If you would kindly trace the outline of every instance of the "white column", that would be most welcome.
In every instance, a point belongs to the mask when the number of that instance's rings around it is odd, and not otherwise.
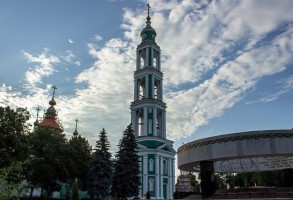
[[[141,188],[143,187],[142,184],[143,186],[142,180],[143,182],[143,177],[142,164],[143,166],[142,156],[139,156],[139,160],[140,166],[139,164],[140,169],[139,167],[140,171],[140,176],[141,186],[139,188],[139,197],[141,197],[142,196],[142,192]]]
[[[144,66],[149,67],[150,66],[149,59],[149,55],[150,57],[149,52],[149,48],[147,47],[145,48],[146,52],[146,63],[145,61],[146,65]]]
[[[144,155],[143,158],[143,195],[141,196],[145,196],[146,193],[148,189],[148,178],[147,173],[148,175],[147,171],[148,173],[148,159],[147,155]]]
[[[160,89],[160,100],[163,101],[163,80],[160,80],[160,87],[159,85]]]
[[[145,77],[146,82],[145,83],[146,91],[145,89],[146,95],[145,93],[145,98],[149,98],[148,93],[149,95],[149,86],[148,81],[149,83],[148,77],[148,73]]]
[[[134,82],[134,99],[135,101],[139,99],[138,94],[138,92],[137,87],[138,89],[137,84],[137,79],[135,79]]]
[[[154,84],[155,78],[152,74],[152,85],[151,83],[152,87],[151,89],[152,93],[152,96],[149,98],[154,98]]]
[[[134,134],[137,138],[138,135],[137,130],[137,125],[136,112],[137,111],[133,110],[131,112],[131,118],[132,128],[134,132]]]
[[[157,108],[153,108],[153,135],[156,136],[157,136]]]
[[[162,137],[165,138],[166,138],[166,111],[163,111],[162,114]]]
[[[172,195],[175,191],[175,160],[176,159],[172,158]]]
[[[163,180],[163,157],[159,157],[161,158],[160,163],[161,163],[160,172],[161,186],[160,190],[160,194],[161,196],[159,197],[163,198],[163,190],[164,186],[163,188],[164,185]]]
[[[172,177],[173,173],[172,166],[173,162],[170,157],[169,159],[168,157],[168,191],[167,193],[168,199],[172,199],[173,182],[173,178]]]
[[[155,179],[156,183],[156,199],[159,199],[160,197],[160,187],[161,189],[160,180],[160,170],[159,166],[160,167],[159,161],[159,157],[157,154],[155,158],[156,168],[156,181]]]
[[[144,107],[143,114],[144,118],[143,116],[144,120],[143,118],[144,127],[143,125],[144,130],[143,131],[143,135],[147,136],[148,133],[147,132],[148,123],[147,118],[147,114],[148,110],[147,107]]]
[[[137,50],[136,55],[136,62],[137,60],[136,65],[136,70],[140,69],[140,60],[139,53]]]
[[[157,50],[158,56],[157,65],[159,66],[157,67],[159,71],[160,70],[161,72],[161,58],[160,60],[161,53],[158,51]]]

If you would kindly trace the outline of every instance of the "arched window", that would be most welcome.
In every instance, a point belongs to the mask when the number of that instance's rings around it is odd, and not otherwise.
[[[141,67],[139,68],[143,68],[145,65],[145,61],[143,57],[140,57],[140,65]]]
[[[138,119],[138,135],[140,136],[144,135],[144,131],[143,133],[144,129],[144,125],[143,120],[144,122],[143,115],[144,114],[140,114],[140,115]]]
[[[155,82],[154,89],[154,98],[157,99],[158,99],[158,88],[156,83]]]
[[[163,174],[167,174],[168,173],[167,164],[167,160],[163,160]]]
[[[160,100],[161,100],[161,89],[160,80],[156,78],[155,77],[154,86],[154,98]]]
[[[141,50],[139,54],[139,69],[141,69],[145,67],[146,67],[146,50],[144,49],[145,50]]]
[[[149,161],[149,171],[153,172],[154,170],[154,161],[155,160],[151,159]]]
[[[153,53],[153,67],[154,67],[158,69],[158,65],[159,65],[158,61],[159,55],[158,53],[154,48]]]
[[[140,100],[146,97],[146,91],[145,82],[145,78],[141,78],[138,82],[138,99]]]
[[[149,190],[150,192],[154,191],[154,179],[150,178],[152,179],[149,179]]]
[[[157,130],[157,135],[160,137],[162,137],[162,127],[161,129],[162,123],[162,116],[161,111],[158,111],[157,114],[156,124]]]

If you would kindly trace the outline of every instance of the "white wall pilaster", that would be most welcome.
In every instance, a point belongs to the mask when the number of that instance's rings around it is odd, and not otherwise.
[[[165,138],[166,138],[166,111],[162,111],[162,137]]]
[[[153,132],[154,136],[157,136],[157,108],[153,108]]]
[[[134,99],[135,101],[139,99],[138,94],[138,88],[137,90],[138,86],[138,82],[136,78],[134,81]]]
[[[145,89],[146,95],[145,93],[145,98],[149,98],[149,95],[148,97],[149,93],[149,88],[150,90],[149,86],[148,81],[149,83],[149,77],[147,73],[145,76],[146,83],[145,81],[145,83],[146,91]]]
[[[150,66],[149,59],[150,54],[149,53],[149,47],[147,47],[145,48],[146,52],[146,56],[145,59],[146,59],[145,63],[146,63],[145,67],[149,67]]]
[[[138,135],[137,130],[136,126],[137,128],[137,123],[136,116],[135,112],[136,114],[135,110],[132,110],[131,113],[131,122],[132,128],[134,132],[134,134],[137,138]]]
[[[173,160],[172,162],[171,158],[168,158],[168,191],[167,193],[168,199],[172,199],[173,182],[172,178],[173,172],[172,168]]]
[[[144,196],[146,193],[148,189],[148,175],[147,177],[148,173],[148,157],[149,156],[145,155],[143,157],[143,192],[142,196]]]
[[[155,156],[156,170],[156,181],[155,179],[156,183],[156,199],[159,199],[160,197],[160,187],[161,189],[160,180],[160,175],[159,177],[160,171],[159,156],[157,155]]]
[[[143,127],[144,131],[143,129],[143,135],[147,135],[148,134],[147,131],[148,123],[147,118],[147,114],[148,110],[147,107],[144,107],[143,112],[143,117],[144,115],[143,119],[144,117],[143,121],[144,125],[143,123],[144,126]]]

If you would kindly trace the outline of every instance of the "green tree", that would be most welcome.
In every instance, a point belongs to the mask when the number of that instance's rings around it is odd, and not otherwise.
[[[12,163],[7,167],[4,167],[0,169],[0,198],[1,200],[16,199],[23,191],[28,190],[31,186],[25,182],[21,182],[25,179],[24,175],[30,165],[31,159],[29,159],[25,161],[20,161]]]
[[[105,196],[109,194],[112,178],[112,168],[111,153],[109,152],[110,144],[107,138],[107,134],[104,129],[100,132],[99,136],[99,140],[96,143],[96,147],[94,155],[93,160],[91,163],[90,167],[88,183],[88,192],[91,197],[92,198],[97,199],[101,199],[105,197]]]
[[[0,107],[0,168],[9,166],[12,163],[18,161],[22,161],[26,159],[28,155],[28,144],[27,137],[29,130],[29,125],[27,122],[29,119],[29,113],[26,109],[22,108],[11,109],[8,105],[8,107]]]
[[[123,136],[118,145],[119,149],[116,155],[115,167],[112,185],[112,193],[118,198],[125,199],[128,197],[137,196],[139,193],[139,186],[141,185],[140,181],[139,158],[137,154],[137,143],[135,139],[131,125],[129,125],[124,132]]]
[[[190,181],[190,182],[193,187],[193,189],[194,191],[199,193],[200,191],[200,185],[197,179],[196,180],[196,175],[194,173],[190,172],[189,171]]]
[[[74,182],[77,178],[81,189],[85,190],[86,188],[87,180],[87,176],[89,171],[89,167],[91,159],[91,154],[92,148],[87,140],[83,137],[79,135],[71,138],[68,142],[68,146],[67,153],[68,155],[67,160],[68,158],[67,166],[69,174],[69,178],[71,182]]]
[[[276,187],[280,187],[282,186],[283,178],[283,172],[281,171],[266,171],[262,172],[255,172],[252,179],[255,184],[261,186],[265,186],[272,187],[272,186]]]
[[[30,146],[31,144],[30,155],[34,160],[30,168],[30,170],[27,176],[28,181],[32,184],[42,188],[44,192],[42,196],[49,199],[53,191],[57,191],[59,189],[59,185],[57,184],[57,180],[65,182],[68,177],[67,164],[66,144],[67,140],[64,134],[56,132],[52,128],[48,127],[39,127],[37,130],[30,134]]]

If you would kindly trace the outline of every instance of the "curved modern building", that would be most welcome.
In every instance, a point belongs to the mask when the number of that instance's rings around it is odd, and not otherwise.
[[[267,171],[278,170],[285,170],[287,174],[285,180],[286,185],[292,187],[293,183],[293,130],[264,130],[262,131],[256,131],[244,132],[222,135],[196,140],[183,145],[179,148],[177,153],[178,159],[178,169],[185,171],[200,171],[202,180],[201,186],[202,188],[203,196],[210,196],[213,191],[213,173],[216,172],[226,173],[239,172]]]

